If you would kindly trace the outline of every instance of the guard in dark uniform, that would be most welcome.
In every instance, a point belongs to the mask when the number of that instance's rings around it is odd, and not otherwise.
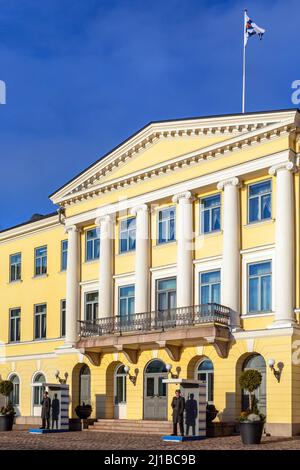
[[[184,425],[183,423],[184,419],[185,401],[184,397],[181,396],[181,394],[180,390],[176,390],[175,395],[173,398],[171,405],[173,410],[173,433],[172,435],[176,436],[177,434],[177,424],[179,423],[181,437],[182,436],[184,435]]]

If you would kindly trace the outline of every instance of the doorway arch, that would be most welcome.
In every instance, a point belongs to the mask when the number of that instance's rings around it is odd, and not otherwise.
[[[259,410],[262,414],[266,415],[266,404],[267,406],[266,399],[266,363],[263,357],[259,354],[253,354],[245,359],[242,369],[243,371],[252,369],[256,370],[260,372],[262,376],[262,381],[260,387],[254,392],[253,392],[256,398],[257,402],[257,406]],[[242,410],[246,410],[249,406],[249,398],[248,394],[242,391]]]
[[[119,365],[115,368],[114,379],[114,419],[126,419],[126,413],[127,391],[127,375],[124,364]]]
[[[167,420],[167,385],[162,380],[168,378],[168,374],[165,363],[158,359],[154,359],[147,364],[144,371],[144,420]]]

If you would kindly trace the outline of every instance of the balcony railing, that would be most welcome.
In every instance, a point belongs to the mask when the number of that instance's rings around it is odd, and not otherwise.
[[[124,316],[115,316],[96,319],[95,321],[79,321],[80,327],[79,333],[81,338],[125,333],[130,332],[148,332],[173,328],[194,326],[204,324],[219,324],[225,326],[229,326],[229,318],[230,309],[219,304],[213,303],[166,310],[161,310]]]

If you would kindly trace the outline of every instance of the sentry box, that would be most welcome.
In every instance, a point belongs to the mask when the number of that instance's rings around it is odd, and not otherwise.
[[[48,395],[51,400],[50,421],[50,429],[30,429],[29,432],[31,433],[40,434],[60,432],[64,432],[69,431],[69,385],[65,384],[59,384],[43,383],[43,389],[48,392]]]
[[[184,436],[164,436],[161,438],[165,441],[171,441],[178,442],[194,440],[200,440],[206,438],[206,388],[204,384],[200,384],[199,381],[181,378],[172,378],[170,379],[163,379],[163,383],[170,384],[176,384],[181,391],[181,395],[185,398],[184,425]]]

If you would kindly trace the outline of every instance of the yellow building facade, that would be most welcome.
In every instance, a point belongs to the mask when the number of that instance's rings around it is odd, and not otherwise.
[[[292,435],[300,432],[299,325],[300,300],[299,279],[300,262],[299,195],[300,115],[295,109],[237,115],[216,116],[150,123],[50,196],[52,202],[60,209],[49,216],[35,216],[28,222],[0,232],[0,376],[14,382],[13,400],[19,423],[39,417],[42,382],[54,382],[67,374],[71,397],[70,415],[75,417],[74,408],[84,401],[92,404],[94,419],[106,418],[162,421],[171,419],[170,404],[175,386],[167,389],[161,381],[168,376],[197,379],[206,384],[207,402],[215,405],[219,412],[216,421],[233,423],[246,403],[237,381],[244,368],[258,368],[264,379],[257,393],[258,405],[267,418],[267,430],[274,435]]]

